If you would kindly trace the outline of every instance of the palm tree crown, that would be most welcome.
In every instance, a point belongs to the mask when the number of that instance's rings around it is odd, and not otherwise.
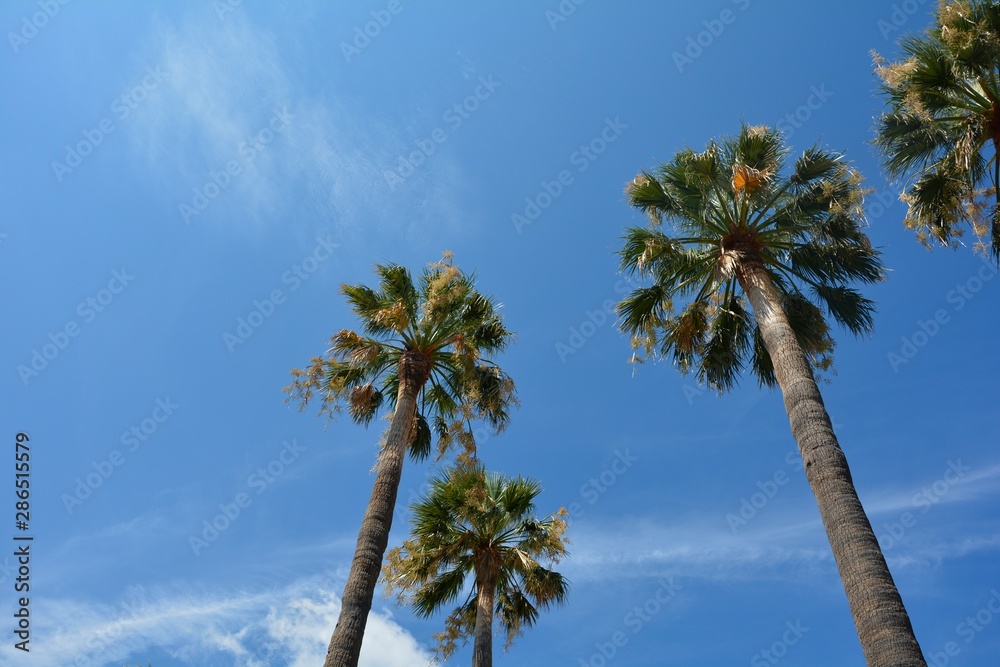
[[[388,589],[400,591],[401,600],[409,599],[419,616],[427,617],[458,600],[469,579],[473,582],[465,599],[449,614],[444,632],[437,635],[439,653],[447,660],[459,642],[473,635],[477,625],[477,614],[484,587],[493,588],[494,613],[506,635],[507,648],[525,627],[533,626],[541,609],[565,602],[569,582],[561,575],[543,566],[539,561],[556,562],[567,553],[563,536],[566,526],[561,512],[543,519],[536,518],[534,502],[541,489],[537,481],[490,472],[478,465],[452,468],[433,480],[427,496],[411,505],[411,538],[389,553],[384,571]]]
[[[1000,162],[996,159],[1000,148],[1000,3],[993,1],[964,1],[941,2],[935,21],[923,36],[908,35],[901,40],[902,60],[890,63],[875,54],[876,71],[882,81],[881,90],[888,108],[879,120],[875,142],[890,176],[915,178],[901,197],[910,206],[905,222],[926,245],[931,237],[946,245],[953,244],[968,225],[979,239],[975,245],[1000,260],[1000,194],[997,190],[1000,179]],[[989,160],[984,153],[991,148]]]
[[[622,269],[649,281],[649,286],[636,290],[619,304],[622,328],[644,352],[633,356],[639,362],[647,355],[671,358],[683,372],[695,370],[700,381],[721,392],[732,387],[747,362],[763,385],[775,386],[774,366],[752,313],[741,294],[740,271],[752,265],[763,269],[774,284],[791,327],[814,368],[828,368],[833,345],[823,310],[856,335],[872,330],[873,303],[847,285],[852,281],[871,283],[883,278],[880,256],[861,229],[863,194],[860,176],[845,164],[840,155],[815,147],[805,150],[784,174],[787,152],[777,130],[743,125],[738,136],[711,142],[703,153],[685,149],[652,173],[642,171],[625,190],[630,204],[650,215],[651,226],[628,228],[620,254]],[[673,225],[670,235],[663,229],[664,221]],[[674,308],[675,297],[685,301],[679,309]]]
[[[409,453],[415,459],[423,459],[431,452],[432,430],[439,436],[440,454],[456,439],[470,451],[474,450],[469,421],[483,418],[498,432],[509,423],[509,408],[516,403],[513,381],[489,358],[505,349],[513,338],[497,311],[498,305],[475,289],[475,276],[464,274],[452,264],[449,252],[444,259],[425,268],[416,286],[407,268],[394,264],[377,265],[378,290],[362,285],[342,285],[342,291],[362,323],[363,333],[344,329],[333,335],[327,357],[314,357],[307,368],[292,371],[295,381],[285,390],[304,407],[320,392],[322,398],[320,411],[332,417],[344,405],[355,422],[368,425],[385,402],[394,411],[402,375],[409,373],[415,385],[422,387]]]

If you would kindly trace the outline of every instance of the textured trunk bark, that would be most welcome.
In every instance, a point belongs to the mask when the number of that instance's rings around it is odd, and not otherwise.
[[[994,122],[997,126],[997,133],[994,134],[992,141],[994,149],[994,165],[993,186],[995,193],[995,203],[993,215],[991,218],[991,251],[995,260],[1000,264],[1000,107],[994,104],[993,111],[993,116]]]
[[[845,456],[837,440],[811,369],[782,309],[780,297],[762,264],[751,262],[739,265],[737,277],[753,308],[766,347],[773,361],[776,377],[782,392],[793,436],[797,442],[808,481],[816,497],[822,519],[845,590],[868,667],[927,667],[907,614],[868,519],[859,500]]]
[[[329,646],[323,667],[357,667],[367,620],[387,545],[406,451],[414,427],[418,394],[427,377],[427,362],[424,357],[404,357],[399,370],[400,382],[395,410],[379,460],[373,490],[359,532],[356,549],[342,599],[342,609]]]
[[[476,622],[474,633],[474,646],[472,662],[473,667],[492,667],[493,612],[495,601],[495,578],[484,577],[485,581],[480,581],[479,586]]]

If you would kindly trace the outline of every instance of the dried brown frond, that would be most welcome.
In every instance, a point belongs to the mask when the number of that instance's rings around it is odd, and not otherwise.
[[[732,186],[735,193],[739,194],[743,192],[748,195],[751,195],[770,179],[770,173],[765,170],[760,170],[741,164],[737,164],[733,166]]]
[[[915,58],[911,58],[906,60],[898,62],[892,62],[881,58],[876,65],[875,71],[877,75],[887,87],[894,90],[899,89],[907,81],[909,77],[919,64]]]

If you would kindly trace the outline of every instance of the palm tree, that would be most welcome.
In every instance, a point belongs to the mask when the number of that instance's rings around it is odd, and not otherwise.
[[[471,420],[483,419],[498,433],[509,421],[508,409],[516,402],[512,380],[489,358],[505,349],[512,338],[497,311],[498,304],[475,290],[475,279],[453,266],[448,252],[443,260],[428,266],[415,286],[408,270],[395,264],[377,265],[378,290],[362,285],[342,285],[342,291],[361,323],[364,334],[344,329],[333,336],[327,356],[314,358],[306,369],[292,371],[294,382],[285,390],[304,407],[320,393],[320,412],[332,416],[344,405],[355,422],[368,425],[385,402],[393,415],[381,448],[373,490],[362,522],[338,620],[325,661],[325,667],[357,667],[363,636],[388,539],[406,450],[415,459],[425,458],[432,449],[432,429],[438,436],[440,457],[456,440],[474,455]]]
[[[385,570],[387,589],[400,591],[400,601],[410,600],[419,616],[427,617],[456,601],[471,579],[468,596],[447,618],[445,631],[435,636],[440,640],[438,651],[445,660],[456,650],[458,639],[474,638],[472,667],[491,667],[494,614],[506,633],[506,649],[525,628],[533,625],[542,609],[565,602],[569,587],[566,578],[539,563],[539,559],[556,562],[567,553],[562,535],[567,527],[560,513],[540,520],[534,516],[534,501],[541,489],[536,481],[488,472],[479,464],[457,467],[434,479],[427,496],[411,505],[412,537],[390,553]]]
[[[632,337],[638,362],[646,356],[669,358],[684,372],[694,371],[702,382],[721,393],[735,386],[740,371],[748,364],[762,385],[780,387],[792,430],[829,539],[869,666],[925,665],[910,622],[855,488],[847,462],[835,435],[813,372],[830,367],[833,343],[823,311],[857,336],[873,329],[873,303],[847,285],[851,282],[873,283],[884,277],[880,256],[861,229],[863,194],[860,176],[837,155],[815,146],[802,153],[786,171],[787,150],[779,133],[771,128],[743,126],[738,136],[711,142],[703,153],[685,149],[653,173],[641,172],[626,189],[629,204],[649,214],[650,227],[628,228],[620,254],[622,269],[645,280],[648,285],[634,291],[619,304],[620,327]]]
[[[994,259],[1000,259],[1000,110],[1000,2],[979,0],[941,2],[935,22],[923,36],[908,35],[900,41],[903,57],[899,62],[888,62],[875,54],[876,71],[882,81],[881,91],[888,108],[879,121],[875,141],[890,177],[914,179],[901,197],[909,206],[905,222],[926,245],[929,236],[946,245],[953,244],[968,224],[978,238],[977,249],[990,251]]]

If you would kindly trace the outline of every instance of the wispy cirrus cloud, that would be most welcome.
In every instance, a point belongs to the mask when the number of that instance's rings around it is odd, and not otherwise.
[[[278,45],[273,32],[253,24],[243,12],[233,12],[221,23],[197,14],[179,25],[162,22],[153,29],[153,59],[166,75],[155,96],[141,105],[128,125],[133,151],[160,189],[174,194],[179,221],[205,224],[226,215],[261,226],[276,218],[317,216],[344,229],[364,223],[405,233],[432,224],[456,227],[465,217],[455,204],[456,193],[466,191],[464,172],[446,151],[439,151],[395,193],[385,180],[401,153],[413,150],[414,119],[408,109],[374,114],[364,101],[307,83]],[[336,85],[334,76],[322,85]]]
[[[970,465],[968,460],[956,459],[941,464],[941,474],[934,478],[928,478],[926,482],[912,488],[887,491],[869,494],[865,501],[866,512],[870,515],[922,509],[928,506],[973,501],[1000,493],[1000,464]]]
[[[724,513],[694,513],[669,521],[653,518],[609,522],[581,521],[571,526],[572,556],[565,565],[571,577],[581,580],[676,575],[715,580],[804,580],[824,571],[835,575],[835,567],[827,538],[813,501],[805,502],[805,494],[795,497],[783,495],[763,506],[758,513],[741,522],[737,533],[731,530]],[[1000,551],[1000,537],[992,510],[1000,467],[992,464],[966,470],[956,462],[949,475],[904,492],[895,490],[877,493],[864,505],[891,567],[930,567],[944,560],[956,560],[975,553]],[[905,527],[901,523],[902,514],[908,514]],[[732,501],[732,511],[737,511],[738,502]]]
[[[260,223],[280,211],[301,213],[304,195],[311,197],[314,208],[350,213],[349,208],[373,195],[365,185],[371,182],[375,166],[359,148],[366,138],[351,122],[345,109],[323,102],[305,92],[290,73],[290,67],[279,52],[272,34],[249,23],[242,15],[233,14],[225,23],[193,18],[178,26],[160,23],[154,30],[155,62],[166,74],[157,96],[137,109],[137,118],[128,125],[134,149],[142,162],[177,198],[178,210],[183,203],[196,210],[184,222],[203,222],[228,211]]]
[[[751,537],[732,535],[719,517],[704,517],[669,523],[652,520],[627,522],[576,524],[571,528],[572,556],[565,564],[571,578],[579,580],[678,575],[714,580],[739,580],[797,578],[810,576],[819,569],[833,568],[833,563],[821,527],[808,526],[793,536],[782,536],[780,531],[765,531]]]

